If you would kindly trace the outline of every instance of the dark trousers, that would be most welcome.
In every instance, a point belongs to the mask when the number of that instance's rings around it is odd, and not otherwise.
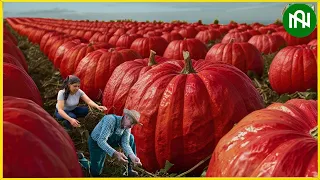
[[[66,111],[65,109],[66,114],[72,118],[77,119],[79,117],[85,117],[88,113],[88,107],[86,106],[82,106],[84,107],[76,107],[74,110],[70,111]],[[59,114],[57,109],[56,108],[55,115],[56,116],[58,120],[63,121],[63,125],[68,129],[71,129],[72,127],[72,126],[68,120],[66,120]]]

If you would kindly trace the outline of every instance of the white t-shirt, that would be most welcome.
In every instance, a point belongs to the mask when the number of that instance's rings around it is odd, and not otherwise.
[[[71,111],[75,109],[79,103],[80,97],[81,97],[85,94],[80,88],[76,93],[72,95],[73,94],[69,94],[68,99],[65,101],[64,102],[64,110],[69,111]],[[65,90],[63,89],[58,92],[57,100],[64,100],[64,95]],[[57,102],[56,107],[58,110],[58,104]]]

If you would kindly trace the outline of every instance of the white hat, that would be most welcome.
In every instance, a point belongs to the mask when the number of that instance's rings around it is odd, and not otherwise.
[[[134,110],[131,110],[124,108],[123,113],[127,115],[132,118],[134,122],[132,123],[137,124],[138,124],[142,126],[143,124],[139,122],[140,117],[140,113]]]

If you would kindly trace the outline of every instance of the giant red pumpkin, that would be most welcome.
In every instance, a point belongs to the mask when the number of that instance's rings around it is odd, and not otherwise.
[[[264,109],[253,112],[244,118],[230,131],[220,140],[213,153],[206,175],[208,177],[318,177],[318,163],[317,138],[313,137],[315,132],[317,136],[317,101],[312,100],[294,99],[284,103],[275,103]]]
[[[200,41],[200,40],[192,38],[193,39],[175,40],[170,42],[163,55],[163,57],[170,59],[183,60],[183,51],[188,51],[190,54],[191,58],[196,60],[200,59],[204,59],[208,51],[208,49],[205,44]]]
[[[190,26],[189,27],[183,28],[179,30],[179,34],[181,34],[183,38],[195,38],[195,36],[196,36],[198,32],[194,27]]]
[[[60,64],[64,56],[68,50],[77,45],[81,43],[82,42],[78,39],[73,39],[75,40],[68,41],[64,43],[57,49],[53,59],[54,66],[59,69],[60,68]]]
[[[285,93],[293,93],[297,91],[305,91],[310,88],[317,89],[317,51],[316,46],[300,45],[295,46],[289,46],[279,51],[273,60],[270,66],[269,71],[269,80],[273,90],[280,94]]]
[[[275,32],[272,34],[277,34],[281,36],[285,39],[288,46],[291,46],[303,44],[307,44],[310,40],[310,36],[305,37],[301,38],[296,37],[289,34],[288,32],[284,31],[277,31],[279,32]]]
[[[143,126],[136,126],[131,130],[134,135],[137,147],[137,152],[145,170],[152,171],[158,170],[164,167],[166,160],[174,164],[171,171],[176,172],[184,171],[189,169],[212,153],[220,138],[230,130],[232,126],[249,113],[263,107],[262,99],[249,78],[243,73],[235,67],[225,63],[219,62],[214,62],[203,60],[191,61],[187,52],[185,55],[186,61],[170,61],[160,64],[143,74],[130,90],[126,103],[125,108],[137,110],[141,114],[140,119]]]
[[[250,70],[254,72],[258,75],[261,76],[263,73],[264,64],[263,59],[260,53],[256,47],[249,43],[245,42],[233,42],[232,40],[228,43],[218,43],[211,47],[205,58],[207,60],[214,61],[218,61],[227,62],[225,63],[231,64],[238,68],[245,73],[246,73]]]
[[[121,52],[113,49],[108,50],[104,49],[100,49],[93,52],[84,57],[80,62],[74,74],[81,79],[81,89],[93,100],[100,100],[105,86],[113,72],[116,67],[121,64],[128,60],[134,60],[142,56],[133,57],[130,59],[126,58]]]
[[[55,41],[51,46],[50,48],[49,46],[48,55],[48,59],[52,62],[54,63],[54,58],[57,50],[60,46],[66,42],[71,41],[76,39],[76,37],[71,37],[69,38],[62,38]]]
[[[68,50],[61,61],[60,66],[60,72],[63,78],[64,78],[74,73],[80,61],[89,53],[98,49],[105,48],[107,49],[112,47],[110,44],[102,42],[93,42],[88,44],[86,43],[82,43],[75,46]]]
[[[121,35],[114,35],[111,37],[110,38],[108,42],[110,44],[115,47],[118,40],[119,40],[120,36]]]
[[[6,96],[12,96],[24,98],[29,99],[41,106],[43,106],[42,99],[40,95],[40,93],[36,85],[30,76],[24,70],[17,66],[9,63],[4,62],[3,65],[3,95]]]
[[[264,34],[260,35],[256,35],[250,38],[248,42],[248,43],[252,44],[262,53],[266,54],[270,54],[278,51],[282,48],[286,46],[286,42],[284,38],[282,36],[275,34],[274,35],[270,34]]]
[[[99,32],[95,33],[90,39],[89,42],[103,42],[107,43],[112,35],[108,34],[103,34]]]
[[[16,57],[12,56],[11,54],[5,53],[3,55],[3,62],[9,63],[19,67],[24,70],[24,68]]]
[[[28,36],[28,40],[33,43],[36,44],[40,44],[42,37],[49,31],[47,31],[43,29],[37,28],[33,28],[31,32]]]
[[[52,47],[53,47],[55,43],[61,41],[59,40],[64,40],[68,39],[71,40],[76,38],[77,37],[66,35],[68,34],[64,34],[60,35],[60,34],[58,35],[52,35],[45,44],[43,52],[45,55],[49,56],[50,51]],[[44,34],[43,39],[45,36]],[[52,59],[48,59],[51,60],[52,62]]]
[[[10,41],[8,41],[4,40],[3,43],[3,53],[6,53],[11,55],[17,60],[18,60],[23,67],[26,72],[28,72],[28,66],[24,56],[20,49]]]
[[[273,32],[277,32],[276,31],[273,27],[264,26],[259,28],[258,27],[258,31],[262,34],[265,34]]]
[[[317,46],[317,41],[319,40],[315,39],[313,40],[308,43],[308,45],[313,46]]]
[[[122,115],[123,109],[128,96],[129,91],[134,84],[140,76],[149,70],[155,65],[160,64],[168,60],[160,56],[155,56],[155,52],[151,51],[149,58],[141,59],[137,59],[130,61],[125,62],[117,67],[112,74],[106,85],[104,89],[103,96],[102,104],[108,108],[107,114],[113,113],[112,114]]]
[[[249,32],[245,31],[243,32],[230,32],[226,34],[223,38],[221,42],[223,43],[227,43],[230,42],[231,39],[234,39],[234,42],[248,42],[248,41],[252,36]]]
[[[17,46],[18,44],[18,42],[16,38],[15,39],[15,35],[14,37],[9,30],[8,30],[6,26],[3,26],[3,31],[4,29],[3,34],[4,39],[6,37],[7,37],[9,41],[10,41]]]
[[[174,40],[181,40],[184,38],[178,33],[165,33],[160,37],[162,37],[169,43]]]
[[[69,136],[61,126],[42,108],[31,100],[7,96],[4,96],[3,108],[3,174],[5,178],[28,178],[63,177],[82,177],[82,172],[74,146]]]
[[[207,30],[201,31],[195,36],[195,39],[198,39],[205,44],[207,44],[211,42],[213,42],[221,37],[221,33],[217,30],[209,29],[211,30]]]
[[[62,34],[58,32],[52,31],[48,31],[42,36],[39,46],[40,44],[40,50],[44,53],[45,53],[44,51],[47,45],[47,43],[50,44],[48,43],[52,43],[48,41],[53,37],[57,36],[61,36]]]
[[[160,37],[147,37],[149,38],[143,37],[145,38],[139,38],[133,41],[133,42],[131,45],[130,49],[136,50],[143,58],[145,58],[149,57],[149,53],[151,49],[152,50],[156,52],[159,56],[162,56],[168,45],[168,43],[164,38]]]
[[[126,34],[122,34],[124,35],[121,35],[117,41],[115,46],[118,47],[130,48],[130,47],[134,40],[141,37],[141,35],[131,34],[133,35]]]

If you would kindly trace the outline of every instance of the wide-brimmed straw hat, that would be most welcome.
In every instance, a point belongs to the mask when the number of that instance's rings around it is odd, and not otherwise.
[[[142,126],[143,124],[139,122],[140,117],[140,113],[135,110],[130,110],[125,108],[123,111],[123,113],[127,115],[133,119],[133,123],[136,124],[138,124]]]

